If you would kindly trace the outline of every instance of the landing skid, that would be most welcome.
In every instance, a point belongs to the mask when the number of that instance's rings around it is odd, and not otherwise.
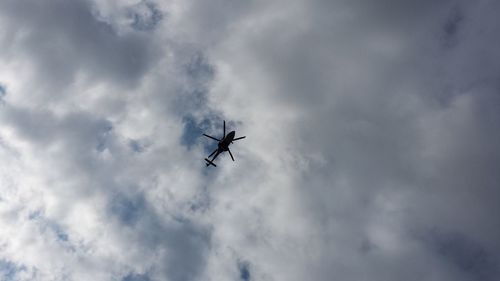
[[[209,165],[213,165],[214,167],[218,166],[216,164],[209,160],[210,159],[205,158],[206,163],[207,162],[206,166],[208,167]]]

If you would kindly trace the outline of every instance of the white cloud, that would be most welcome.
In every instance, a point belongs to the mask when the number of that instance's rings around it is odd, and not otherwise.
[[[495,46],[498,5],[488,0],[472,4],[459,1],[378,1],[255,1],[238,3],[229,1],[53,1],[7,1],[0,3],[0,85],[3,93],[0,108],[0,276],[14,280],[327,280],[494,280],[498,278],[500,227],[494,223],[498,209],[498,89],[497,74],[500,63]],[[235,162],[221,155],[217,169],[204,168],[205,146],[215,144],[196,135],[200,129],[217,135],[225,118],[229,129],[248,137],[232,145]]]

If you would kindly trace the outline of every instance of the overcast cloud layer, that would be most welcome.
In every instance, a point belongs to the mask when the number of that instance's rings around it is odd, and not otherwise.
[[[500,51],[500,2],[493,0],[464,1],[356,0],[193,1],[105,0],[1,0],[0,5],[0,280],[118,280],[122,281],[185,280],[279,280],[372,281],[429,280],[443,281],[500,280]],[[231,147],[237,162],[224,155],[217,159],[218,168],[206,168],[202,160],[216,143],[201,136],[204,131],[217,136],[222,130],[222,119],[239,136],[248,136]]]

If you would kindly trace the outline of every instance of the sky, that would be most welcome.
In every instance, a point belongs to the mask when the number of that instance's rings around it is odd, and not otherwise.
[[[500,280],[500,115],[500,2],[493,0],[376,0],[209,0],[22,0],[1,0],[0,5],[0,280],[80,281],[182,281],[195,280],[332,281],[489,281]],[[235,163],[225,153],[216,159],[217,167],[205,167],[204,159],[217,145],[201,133],[221,136],[223,119],[229,129],[246,138],[231,145]]]

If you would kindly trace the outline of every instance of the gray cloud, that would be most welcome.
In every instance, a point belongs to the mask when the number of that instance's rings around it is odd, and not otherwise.
[[[24,55],[35,73],[24,78],[36,81],[41,90],[36,88],[32,93],[42,95],[42,99],[51,99],[42,93],[49,93],[53,97],[60,96],[68,85],[75,82],[79,76],[88,77],[95,81],[104,76],[108,79],[112,79],[118,85],[125,87],[133,87],[147,69],[154,64],[155,48],[151,36],[132,32],[120,35],[112,25],[97,18],[91,4],[86,1],[75,1],[71,3],[64,1],[29,2],[8,1],[1,3],[3,21],[11,39],[3,44],[3,52],[7,58],[14,59]]]
[[[499,210],[498,168],[500,156],[498,78],[500,59],[496,46],[498,4],[491,1],[377,1],[284,1],[232,3],[225,1],[71,1],[7,1],[0,4],[1,95],[0,116],[0,276],[8,280],[336,280],[495,280],[499,278],[500,226],[495,218]],[[202,132],[219,135],[224,118],[228,128],[248,137],[232,146],[235,162],[223,155],[216,169],[205,169],[202,159],[215,143],[201,137]]]

